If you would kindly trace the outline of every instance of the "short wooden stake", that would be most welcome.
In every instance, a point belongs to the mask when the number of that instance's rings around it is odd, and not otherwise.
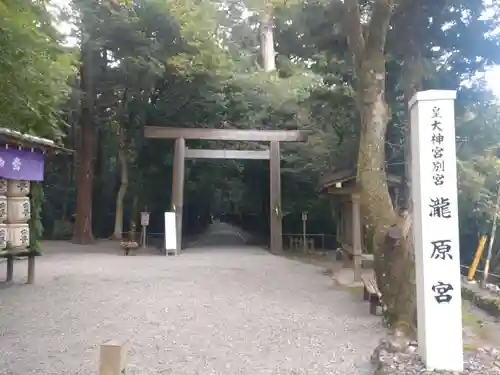
[[[126,342],[120,342],[116,340],[109,340],[101,344],[100,350],[99,371],[99,375],[121,375],[125,373],[128,345]]]
[[[7,282],[11,282],[13,278],[14,262],[14,257],[12,256],[8,256],[7,259],[7,269],[6,280]]]
[[[34,284],[35,280],[35,256],[33,255],[29,255],[28,258],[28,270],[27,283],[30,284]]]

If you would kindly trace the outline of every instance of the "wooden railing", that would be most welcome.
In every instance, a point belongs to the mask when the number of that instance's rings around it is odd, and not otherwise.
[[[306,246],[304,246],[304,235],[299,233],[288,233],[283,235],[283,244],[284,250],[297,251],[321,251],[336,250],[339,246],[336,241],[336,237],[333,235],[323,234],[306,234]]]

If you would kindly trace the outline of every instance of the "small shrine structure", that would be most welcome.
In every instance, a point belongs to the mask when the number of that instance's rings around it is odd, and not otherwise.
[[[346,168],[323,174],[320,178],[317,189],[317,193],[328,198],[336,206],[337,220],[337,239],[341,246],[344,262],[346,265],[353,261],[354,281],[361,281],[362,268],[371,266],[373,262],[373,254],[369,253],[366,238],[368,234],[363,222],[360,207],[359,197],[360,189],[356,181],[357,168]],[[390,195],[396,206],[400,195],[401,177],[390,174],[387,179]]]
[[[41,215],[41,208],[43,201],[43,191],[41,182],[44,178],[44,163],[46,154],[72,153],[73,151],[57,145],[54,141],[21,133],[10,129],[0,128],[0,257],[7,260],[6,281],[9,282],[13,280],[14,261],[23,257],[28,257],[28,284],[34,283],[35,275],[35,257],[41,255],[39,242],[42,236]]]

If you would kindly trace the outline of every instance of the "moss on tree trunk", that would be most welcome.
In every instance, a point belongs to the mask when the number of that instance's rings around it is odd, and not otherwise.
[[[385,138],[389,116],[389,111],[385,98],[385,59],[382,55],[370,60],[365,60],[358,71],[359,84],[358,89],[358,104],[362,122],[360,142],[358,154],[358,173],[357,177],[361,190],[361,205],[365,221],[373,233],[372,244],[374,254],[377,283],[383,295],[382,299],[387,308],[386,314],[389,322],[396,328],[408,332],[415,328],[415,316],[416,312],[415,293],[414,265],[411,244],[407,238],[404,228],[404,221],[400,218],[395,210],[389,193],[385,163]]]
[[[390,115],[385,96],[386,78],[386,67],[385,44],[394,5],[394,0],[377,0],[373,2],[370,19],[367,28],[362,21],[360,3],[356,0],[344,1],[346,13],[345,24],[349,48],[355,64],[357,105],[361,118],[361,130],[358,157],[357,182],[360,186],[361,208],[365,223],[372,234],[372,247],[374,254],[376,279],[382,294],[382,299],[387,307],[386,314],[394,328],[408,332],[415,327],[416,306],[415,301],[416,296],[413,257],[411,245],[406,237],[407,231],[404,219],[399,217],[393,206],[388,187],[385,160],[385,136]]]
[[[29,221],[30,233],[30,243],[29,245],[30,251],[37,252],[37,253],[41,251],[40,242],[42,238],[43,234],[43,227],[41,217],[42,206],[44,201],[44,194],[43,189],[42,182],[37,182],[33,181],[31,184],[31,192],[30,196],[31,208],[31,216]]]

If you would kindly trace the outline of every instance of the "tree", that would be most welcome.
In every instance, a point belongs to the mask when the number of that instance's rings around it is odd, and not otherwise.
[[[81,102],[80,125],[80,143],[77,149],[78,162],[77,167],[77,184],[76,217],[73,238],[73,242],[84,245],[94,242],[94,237],[92,227],[92,191],[94,172],[94,160],[96,136],[96,127],[94,120],[96,94],[95,83],[95,71],[101,57],[97,41],[98,13],[102,9],[100,3],[95,0],[75,0],[75,4],[80,12],[80,45],[81,49],[80,76]]]
[[[63,133],[62,129],[65,125],[59,113],[59,107],[67,96],[69,92],[68,79],[72,73],[72,55],[59,44],[61,37],[56,31],[52,24],[52,18],[42,2],[36,3],[29,1],[15,1],[5,0],[0,3],[0,12],[2,16],[2,32],[0,38],[0,48],[2,52],[2,58],[0,62],[0,105],[2,112],[0,119],[0,126],[60,141]]]
[[[386,101],[386,64],[385,47],[394,5],[393,0],[376,0],[370,5],[369,22],[365,32],[362,17],[362,10],[358,0],[350,0],[345,2],[346,20],[346,31],[349,49],[352,55],[356,80],[355,85],[357,107],[361,117],[361,129],[357,170],[357,179],[361,189],[361,206],[365,221],[373,234],[373,249],[375,256],[375,266],[377,282],[381,289],[384,301],[393,317],[395,326],[407,330],[415,323],[415,314],[414,270],[410,246],[406,238],[407,231],[403,227],[394,208],[388,191],[385,156],[385,137],[390,116],[388,105]],[[405,254],[397,259],[389,259],[389,252],[384,250],[387,245],[389,231],[397,226],[402,234],[393,242],[399,243],[398,249],[392,249],[392,253],[400,252]]]
[[[144,124],[172,124],[189,127],[278,128],[297,127],[315,130],[308,146],[292,145],[284,147],[285,164],[283,172],[286,219],[300,216],[301,210],[328,206],[318,202],[314,192],[318,174],[337,167],[354,166],[358,154],[359,176],[364,198],[363,210],[376,233],[377,274],[386,274],[391,283],[380,282],[384,297],[395,320],[411,322],[414,309],[404,301],[411,301],[412,280],[398,270],[399,264],[411,270],[411,245],[404,235],[409,223],[389,200],[385,178],[386,171],[403,175],[408,122],[405,102],[416,90],[428,88],[455,88],[498,57],[494,55],[496,39],[483,36],[496,25],[479,19],[483,6],[479,0],[465,2],[405,1],[389,2],[380,0],[352,2],[333,1],[272,3],[234,1],[228,2],[203,1],[196,3],[178,0],[129,2],[124,5],[103,1],[100,7],[93,7],[88,27],[95,32],[93,38],[96,53],[92,60],[94,95],[93,118],[96,134],[93,190],[97,200],[94,206],[94,226],[100,233],[120,235],[127,226],[127,217],[135,220],[137,203],[161,212],[168,208],[172,150],[167,141],[161,145],[141,139]],[[189,181],[186,185],[190,218],[207,212],[218,190],[233,187],[242,193],[241,204],[250,210],[267,198],[252,182],[266,175],[266,171],[252,164],[234,162],[226,169],[188,164]],[[479,172],[471,163],[480,159],[485,145],[477,142],[478,134],[493,132],[494,127],[482,126],[478,119],[473,126],[481,126],[481,132],[471,131],[459,120],[457,132],[475,145],[461,149],[462,175],[461,200],[480,195],[476,190],[481,185],[488,203],[491,184],[471,177]],[[262,9],[266,10],[271,21],[277,72],[270,75],[256,67],[262,45],[259,41]],[[458,115],[463,118],[462,107],[475,112],[482,86],[467,90],[460,88]],[[387,233],[405,237],[400,246],[406,251],[387,251]],[[470,228],[480,227],[487,211],[468,214],[464,209],[460,214],[473,224]],[[233,182],[237,176],[245,176],[245,184]],[[73,132],[78,137],[83,129],[78,125]],[[487,112],[488,122],[495,122],[495,116]],[[208,199],[194,190],[204,188]],[[109,200],[115,201],[116,205],[99,204]],[[200,142],[195,146],[210,146],[209,142]],[[225,183],[215,183],[216,179],[226,179]]]
[[[484,6],[483,2],[447,4],[431,2],[418,5],[414,2],[383,0],[376,0],[369,2],[345,1],[346,21],[345,27],[349,49],[353,58],[356,97],[361,118],[361,131],[358,158],[358,181],[362,190],[362,205],[366,222],[374,229],[373,247],[375,252],[377,277],[391,318],[399,328],[407,329],[415,324],[415,295],[413,257],[410,241],[407,237],[411,223],[411,215],[400,216],[393,207],[386,184],[386,138],[389,122],[394,119],[404,124],[402,138],[407,137],[408,112],[403,109],[402,116],[393,110],[389,111],[387,100],[389,91],[396,94],[402,88],[405,104],[417,90],[425,87],[429,79],[423,65],[426,55],[434,67],[443,67],[443,57],[448,55],[445,65],[455,65],[450,69],[442,69],[455,73],[454,85],[458,86],[462,83],[464,75],[483,67],[490,59],[478,58],[483,51],[456,47],[463,41],[465,29],[470,30],[483,46],[499,43],[486,34],[493,25],[480,19]],[[387,90],[388,67],[392,65],[387,51],[392,51],[397,59],[399,53],[402,70],[402,81],[396,81],[395,89]],[[388,37],[406,35],[405,43],[390,43]],[[408,143],[399,142],[401,148],[407,147]],[[466,12],[470,16],[464,20],[462,12]],[[468,62],[459,66],[458,60]],[[461,55],[460,59],[455,60],[454,55]],[[441,79],[447,76],[440,73]],[[393,64],[393,70],[398,64]]]

